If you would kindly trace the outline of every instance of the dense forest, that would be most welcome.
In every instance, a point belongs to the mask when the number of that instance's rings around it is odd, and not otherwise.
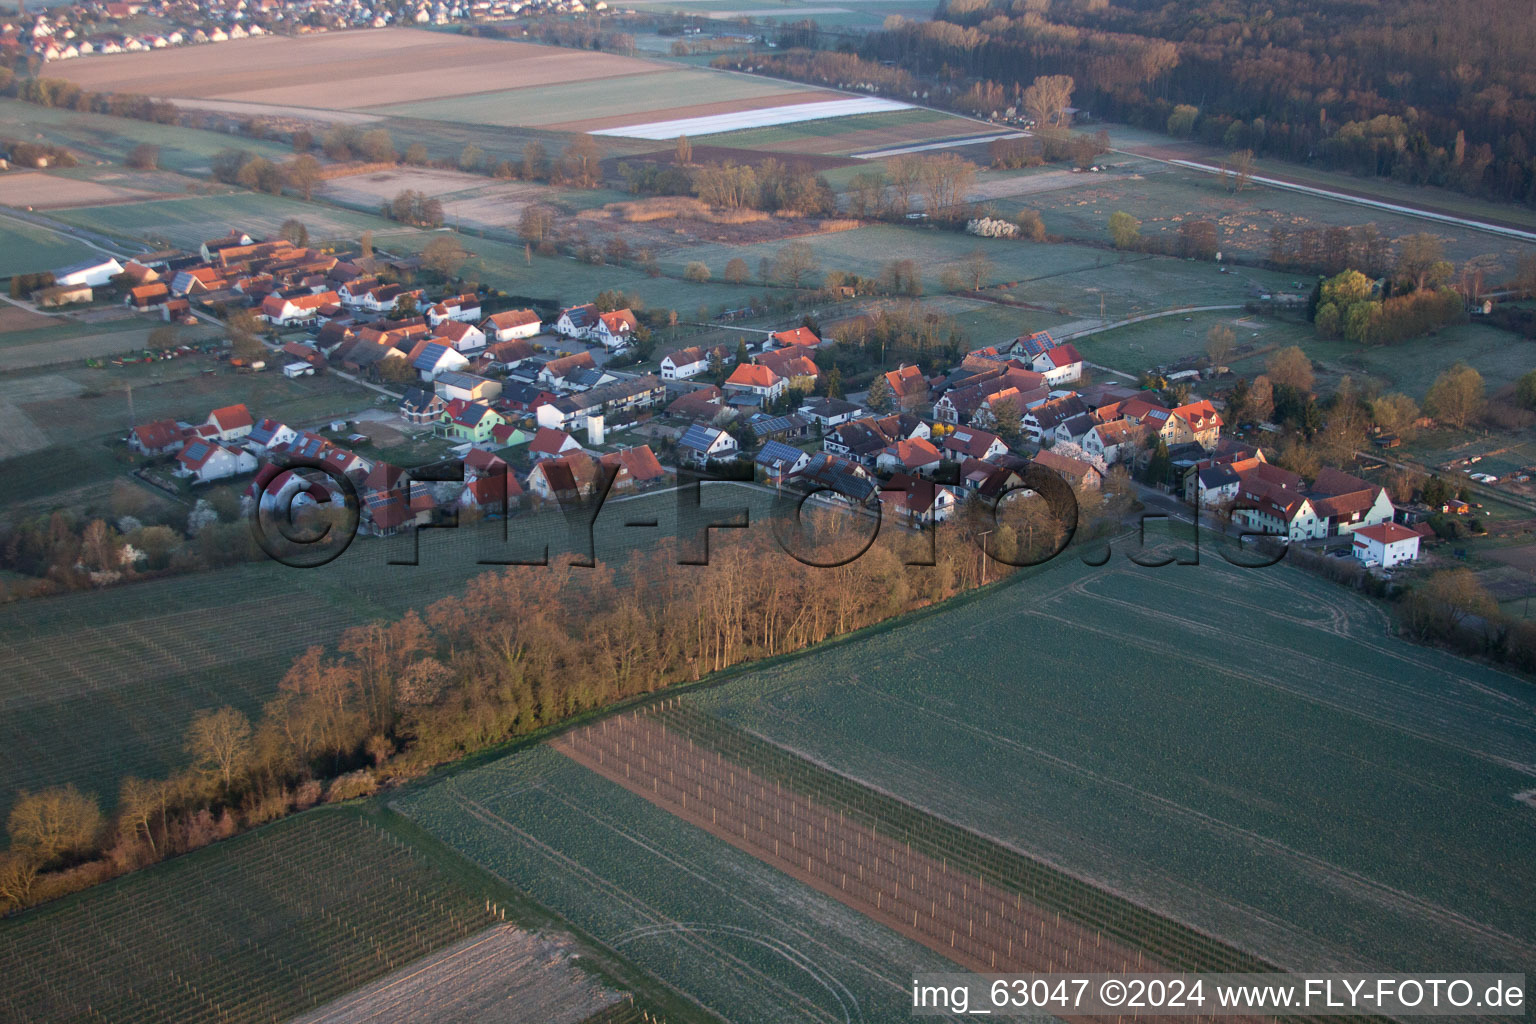
[[[895,65],[954,98],[1020,104],[1026,87],[1039,76],[1067,75],[1073,79],[1072,104],[1094,116],[1177,133],[1216,146],[1417,184],[1437,185],[1501,199],[1536,204],[1536,70],[1528,59],[1536,50],[1536,23],[1529,0],[1431,2],[1427,0],[1276,0],[1263,4],[1215,0],[945,0],[930,23],[894,18],[857,46],[876,82]]]

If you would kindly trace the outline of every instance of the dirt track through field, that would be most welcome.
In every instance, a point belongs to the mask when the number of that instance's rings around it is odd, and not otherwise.
[[[1099,931],[1074,922],[939,859],[901,843],[723,757],[642,712],[610,719],[567,734],[552,744],[556,750],[658,806],[943,955],[966,969],[982,972],[1042,972],[1121,973],[1169,969]],[[1120,1017],[1079,1019],[1123,1022]]]

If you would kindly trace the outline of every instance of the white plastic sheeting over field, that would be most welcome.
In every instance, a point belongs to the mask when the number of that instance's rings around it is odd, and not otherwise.
[[[694,137],[836,117],[911,109],[909,104],[876,97],[861,97],[846,99],[795,104],[593,130],[590,134],[662,141],[674,139],[680,135]]]

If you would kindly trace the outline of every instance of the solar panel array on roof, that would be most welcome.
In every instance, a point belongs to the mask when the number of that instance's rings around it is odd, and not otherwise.
[[[439,343],[432,343],[425,346],[422,352],[412,363],[412,367],[419,370],[433,370],[449,347]]]
[[[721,432],[717,429],[703,424],[694,424],[688,428],[678,443],[680,446],[689,448],[699,451],[707,451],[715,442]]]

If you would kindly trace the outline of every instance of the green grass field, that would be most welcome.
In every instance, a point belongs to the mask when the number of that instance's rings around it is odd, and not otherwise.
[[[492,924],[482,898],[453,881],[418,854],[349,809],[312,812],[131,875],[0,924],[0,964],[7,982],[0,990],[0,1017],[10,1020],[159,1020],[261,1022],[285,1020]]]
[[[742,1024],[766,1024],[790,1019],[824,1024],[901,1019],[907,1011],[909,972],[953,969],[945,959],[662,810],[543,746],[517,753],[394,801],[394,806],[473,862],[528,893],[531,897],[721,1017]]]
[[[813,87],[706,70],[681,69],[583,82],[523,88],[469,96],[377,107],[372,112],[386,115],[497,126],[545,126],[593,118],[656,112],[656,120],[668,119],[667,110],[677,107],[786,93],[811,92]]]
[[[1444,961],[1509,970],[1536,951],[1536,865],[1518,852],[1536,840],[1536,820],[1516,798],[1536,777],[1536,697],[1523,680],[1388,636],[1386,612],[1363,598],[1288,568],[1237,570],[1207,549],[1199,566],[1141,569],[1118,556],[1098,571],[1069,560],[985,598],[800,659],[740,676],[698,697],[702,709],[947,820],[976,830],[1292,969],[1412,969]],[[992,652],[1003,636],[1018,657],[999,660]]]
[[[88,246],[51,230],[0,215],[0,279],[18,274],[50,270],[100,255]],[[9,339],[4,335],[0,335],[0,344]]]
[[[784,148],[788,144],[809,140],[830,139],[855,132],[871,131],[878,132],[899,130],[908,126],[949,122],[953,130],[949,134],[962,135],[978,127],[973,123],[935,110],[914,108],[874,113],[857,114],[748,129],[708,136],[708,144],[747,149],[770,147]],[[826,149],[820,146],[814,147],[815,152],[849,152],[870,147],[862,143],[855,143],[851,147]]]
[[[118,238],[142,240],[195,249],[205,239],[223,236],[236,226],[256,237],[275,237],[285,220],[296,217],[307,225],[313,244],[334,241],[351,244],[363,231],[398,232],[401,226],[381,218],[262,193],[240,192],[223,195],[57,210],[50,215],[59,221]]]
[[[291,150],[282,144],[226,135],[215,132],[38,106],[11,99],[0,99],[0,119],[12,134],[41,132],[49,141],[65,145],[87,157],[120,164],[129,152],[141,142],[159,146],[160,166],[168,170],[206,173],[212,156],[225,148],[242,148],[278,161],[291,156]]]
[[[1255,286],[1275,287],[1283,276],[1257,270],[1225,275],[1209,264],[1162,257],[1127,255],[1084,246],[983,239],[960,233],[913,227],[878,225],[804,238],[817,255],[822,270],[839,269],[878,278],[885,263],[904,258],[918,261],[927,292],[938,291],[944,270],[959,267],[971,252],[984,252],[991,264],[989,282],[996,294],[1053,308],[1063,307],[1076,316],[1098,315],[1102,309],[1110,318],[1185,304],[1241,303],[1249,299]],[[666,257],[679,271],[687,260],[701,260],[718,273],[733,256],[743,257],[755,273],[760,257],[774,257],[787,242],[767,242],[751,245],[701,244]]]
[[[728,285],[718,278],[703,285],[668,276],[653,278],[632,267],[595,266],[572,258],[533,256],[531,263],[526,260],[524,246],[466,235],[461,240],[473,255],[460,274],[514,294],[566,304],[587,302],[601,290],[617,289],[640,296],[648,308],[673,308],[679,310],[684,319],[691,319],[700,303],[715,309],[744,304],[748,297],[764,293],[762,287]]]

